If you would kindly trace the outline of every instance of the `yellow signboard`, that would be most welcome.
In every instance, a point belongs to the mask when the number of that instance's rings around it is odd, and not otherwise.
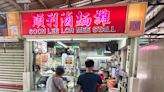
[[[126,31],[129,37],[130,36],[136,36],[143,35],[144,33],[145,23],[145,19],[147,8],[147,3],[145,2],[141,3],[133,3],[128,5],[128,11],[127,22],[127,26]]]
[[[8,36],[12,36],[13,37],[14,36],[19,37],[20,35],[20,25],[19,16],[19,12],[9,12],[8,14],[7,12],[8,22]]]

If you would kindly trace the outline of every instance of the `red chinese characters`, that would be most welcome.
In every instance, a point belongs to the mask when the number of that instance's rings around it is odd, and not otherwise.
[[[92,21],[92,17],[90,17],[90,13],[88,13],[88,12],[83,14],[80,10],[76,16],[77,20],[76,18],[76,26],[90,26]]]
[[[73,27],[73,17],[72,12],[68,12],[64,13],[64,11],[61,15],[61,20],[60,18],[61,23],[61,27],[65,27],[63,26],[68,27]]]
[[[97,25],[99,25],[101,22],[104,27],[106,24],[110,24],[111,23],[110,20],[110,11],[106,9],[101,9],[103,10],[97,10],[95,15],[94,18],[95,18],[94,23]]]
[[[58,13],[49,13],[51,14],[47,14],[47,18],[48,16],[47,20],[46,18],[47,26],[51,28],[52,27],[53,27],[57,28],[58,26]]]
[[[38,14],[35,16],[33,16],[33,27],[40,28],[40,27],[45,28],[44,19],[44,14],[42,13],[43,14]]]

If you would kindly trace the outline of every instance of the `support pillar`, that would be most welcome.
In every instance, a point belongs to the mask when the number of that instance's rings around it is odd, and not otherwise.
[[[134,37],[136,38],[131,38],[130,44],[131,44],[130,52],[130,56],[129,71],[129,77],[128,88],[128,92],[139,92],[139,88],[138,90],[139,84],[139,79],[137,78],[137,74],[138,60],[138,52],[139,48],[138,50],[139,46],[139,37]]]
[[[32,42],[26,41],[25,39],[24,44],[24,66],[23,81],[23,92],[30,92],[30,90],[34,89],[34,85],[33,78],[34,80],[33,75],[33,71],[32,67],[33,63],[32,50]]]
[[[133,38],[132,37],[130,43],[131,45],[130,51],[131,49],[130,53],[131,53],[130,57],[130,61],[129,72],[129,76],[132,77],[136,77],[137,76],[137,72],[138,60],[138,52],[139,42],[139,38],[137,37]]]

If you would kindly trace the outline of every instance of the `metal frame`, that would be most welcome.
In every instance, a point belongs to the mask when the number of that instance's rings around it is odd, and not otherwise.
[[[42,6],[46,9],[48,9],[48,7],[44,2],[43,0],[38,0],[39,4],[40,2]]]
[[[24,9],[18,5],[14,0],[4,0],[7,2],[16,7],[17,9],[22,10]]]

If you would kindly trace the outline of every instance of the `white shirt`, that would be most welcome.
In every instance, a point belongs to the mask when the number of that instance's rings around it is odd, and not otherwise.
[[[64,88],[64,86],[63,79],[58,77],[54,77],[53,75],[49,77],[47,81],[46,86],[48,92],[60,92],[57,90],[60,89]],[[57,86],[58,88],[58,89],[56,88]],[[55,85],[56,85],[56,86],[55,87]]]

